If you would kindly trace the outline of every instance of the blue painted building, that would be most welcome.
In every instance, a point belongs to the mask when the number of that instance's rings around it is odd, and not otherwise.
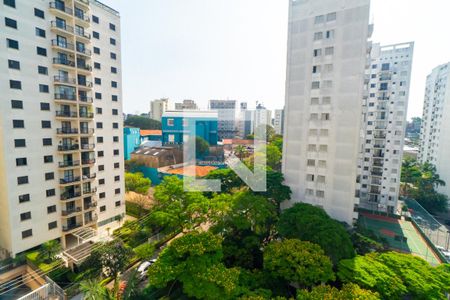
[[[218,113],[213,111],[166,111],[162,117],[162,139],[163,145],[182,144],[187,137],[191,138],[200,137],[207,141],[211,146],[216,145],[218,140]]]
[[[124,127],[123,130],[124,155],[124,160],[129,160],[131,152],[135,151],[139,146],[141,141],[140,140],[140,129],[138,128]]]

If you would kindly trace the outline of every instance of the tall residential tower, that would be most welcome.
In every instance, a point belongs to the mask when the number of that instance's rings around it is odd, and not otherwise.
[[[0,59],[0,173],[0,247],[14,255],[50,240],[59,238],[64,248],[70,248],[85,238],[112,230],[119,225],[125,213],[124,198],[124,163],[122,137],[122,102],[120,16],[118,12],[95,0],[40,1],[36,0],[4,0],[0,5],[1,28]]]
[[[293,191],[291,202],[305,202],[323,207],[333,218],[352,224],[357,215],[353,210],[358,201],[356,194],[357,167],[359,152],[360,130],[362,111],[362,100],[364,96],[364,80],[365,70],[369,63],[370,44],[368,38],[372,32],[369,23],[370,0],[290,0],[289,16],[286,95],[283,160],[283,172],[287,183]]]
[[[394,213],[398,213],[397,203],[399,195],[400,180],[406,122],[414,42],[384,46],[374,43],[371,53],[371,66],[367,73],[367,79],[370,96],[363,101],[363,116],[361,156],[360,165],[360,206],[367,209]]]
[[[439,192],[443,193],[450,197],[450,154],[446,152],[450,147],[450,62],[436,67],[427,78],[424,102],[419,159],[423,163],[427,161],[436,166],[437,172],[446,183],[445,187],[439,187]]]

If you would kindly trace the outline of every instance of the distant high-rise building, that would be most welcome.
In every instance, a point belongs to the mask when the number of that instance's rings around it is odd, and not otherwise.
[[[154,120],[161,121],[162,116],[164,112],[168,110],[169,103],[169,99],[167,98],[164,98],[160,99],[154,100],[150,102],[150,118]]]
[[[0,68],[0,246],[13,256],[50,240],[59,239],[64,248],[70,248],[96,235],[107,234],[119,226],[125,214],[124,193],[124,175],[121,57],[120,17],[117,11],[95,0],[45,1],[1,1],[0,11],[6,22],[2,24],[0,56],[2,60]]]
[[[369,91],[369,97],[364,99],[363,106],[363,123],[360,168],[360,207],[391,213],[397,213],[397,203],[399,195],[400,180],[409,92],[414,43],[403,43],[387,46],[373,45],[371,53],[371,65],[366,75]]]
[[[198,110],[198,107],[194,100],[183,100],[183,102],[179,103],[175,103],[175,110]]]
[[[271,111],[266,109],[262,104],[257,104],[256,108],[253,113],[254,114],[253,119],[253,133],[259,126],[266,125],[271,125],[272,118],[271,116],[272,112]]]
[[[284,129],[284,109],[276,109],[275,112],[273,123],[273,124],[275,131],[276,134],[283,135]]]
[[[450,78],[449,74],[450,70],[450,62],[434,68],[432,72],[427,76],[423,112],[420,143],[419,160],[423,163],[428,161],[436,166],[440,178],[446,182],[446,185],[438,188],[439,192],[443,193],[450,197],[450,156],[447,150],[450,149]]]
[[[365,69],[370,63],[370,44],[368,40],[372,30],[369,21],[370,0],[290,0],[289,15],[286,96],[283,160],[283,172],[287,183],[292,189],[291,203],[285,203],[284,207],[296,202],[305,202],[322,207],[333,218],[352,224],[356,217],[355,206],[359,200],[356,196],[357,186],[357,167],[359,152],[362,109],[361,100],[367,96],[364,91],[364,81]]]
[[[407,122],[406,131],[406,137],[413,140],[417,140],[420,139],[421,127],[422,119],[419,117],[413,117],[411,120],[411,122]]]
[[[236,124],[236,100],[209,100],[209,110],[217,110],[219,119],[218,124],[218,130],[219,140],[236,138],[234,137],[238,134],[238,130]]]

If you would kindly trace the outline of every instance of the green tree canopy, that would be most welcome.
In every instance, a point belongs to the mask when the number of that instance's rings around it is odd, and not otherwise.
[[[129,116],[124,122],[125,127],[126,126],[133,127],[141,128],[139,129],[149,130],[153,129],[157,130],[161,129],[161,122],[146,117],[138,116]]]
[[[42,244],[39,255],[38,259],[44,260],[48,262],[50,262],[54,260],[59,252],[61,252],[62,248],[60,244],[57,240],[51,240]]]
[[[196,151],[197,157],[201,157],[208,154],[209,152],[209,143],[204,139],[202,137],[196,136],[195,142],[196,146]]]
[[[349,235],[342,224],[330,218],[323,209],[304,203],[297,203],[292,207],[283,211],[277,226],[278,231],[281,236],[287,238],[296,238],[318,244],[332,260],[335,264],[341,259],[353,257],[355,254],[351,240]]]
[[[221,243],[222,241],[221,237],[208,233],[191,232],[175,240],[166,248],[161,253],[156,263],[149,268],[149,285],[154,287],[161,288],[165,287],[169,284],[177,281],[182,283],[184,293],[191,297],[199,299],[233,299],[238,287],[239,269],[227,269],[221,261],[223,256]]]
[[[125,188],[127,192],[131,192],[130,191],[138,193],[138,194],[147,195],[149,189],[151,185],[151,180],[147,178],[144,177],[143,173],[137,172],[139,173],[125,173]]]
[[[349,283],[344,285],[340,290],[334,287],[328,285],[324,285],[313,287],[311,291],[305,290],[299,290],[297,294],[297,300],[376,300],[381,299],[378,293],[363,289],[357,285]]]
[[[295,239],[287,239],[282,241],[275,241],[268,244],[264,250],[264,269],[268,271],[275,278],[281,278],[290,283],[296,284],[302,287],[309,287],[319,283],[324,283],[335,278],[332,268],[332,264],[330,260],[324,253],[320,246],[312,243]]]

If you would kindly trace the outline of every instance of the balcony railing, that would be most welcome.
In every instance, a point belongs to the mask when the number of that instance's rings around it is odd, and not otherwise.
[[[386,135],[384,134],[375,134],[374,137],[376,139],[382,139],[386,138]]]
[[[67,216],[71,215],[75,213],[78,213],[82,211],[82,208],[81,207],[77,207],[69,210],[62,210],[61,214],[63,215],[61,216]]]
[[[91,180],[96,178],[96,173],[91,174],[83,175],[82,178],[84,180]]]
[[[95,148],[95,144],[81,144],[81,149],[84,150],[93,150]]]
[[[81,192],[65,192],[60,195],[60,200],[64,200],[63,201],[72,199],[77,198],[81,196]]]
[[[98,216],[94,215],[96,216],[92,216],[85,219],[85,225],[95,222],[97,222],[98,218]]]
[[[77,112],[65,111],[56,111],[55,114],[56,112],[56,117],[60,117],[73,118],[77,118]]]
[[[78,68],[83,70],[92,71],[92,67],[90,65],[86,64],[78,63],[77,65],[77,69]]]
[[[89,189],[84,189],[83,191],[83,195],[88,194],[96,193],[97,189],[96,188],[93,188]]]
[[[74,144],[70,145],[59,145],[58,147],[58,151],[70,151],[79,150],[79,145],[77,144]]]
[[[58,76],[54,76],[54,82],[57,83],[74,84],[76,84],[76,80],[73,78],[69,78],[64,76],[60,76],[56,75]]]
[[[87,56],[91,56],[92,53],[91,50],[84,48],[77,48],[77,50],[76,48],[77,52],[83,54]]]
[[[75,67],[75,62],[67,59],[61,58],[53,58],[53,64],[57,64],[64,65],[72,67]]]
[[[55,93],[54,96],[55,99],[58,100],[67,100],[76,101],[76,96],[73,94],[59,93]]]
[[[76,0],[76,1],[81,3],[85,5],[89,5],[89,0]]]
[[[85,210],[97,207],[97,203],[96,201],[92,201],[94,202],[86,203],[84,204],[84,208]]]
[[[71,167],[75,167],[80,165],[80,161],[78,160],[74,161],[67,161],[59,162],[59,167],[62,168]]]
[[[93,86],[92,82],[86,81],[78,81],[78,85],[84,87],[91,88]]]
[[[381,153],[374,153],[373,157],[376,158],[384,158],[385,154]]]
[[[65,6],[58,2],[50,2],[49,5],[50,8],[55,9],[56,9],[70,15],[73,15],[73,11],[72,9]]]
[[[86,22],[90,22],[90,20],[89,16],[87,16],[83,11],[83,13],[79,11],[75,11],[75,17],[76,17],[81,20]]]
[[[87,39],[91,39],[91,35],[88,33],[87,33],[84,31],[78,30],[76,30],[74,31],[77,36],[82,37]]]
[[[371,175],[376,176],[380,176],[380,177],[384,174],[381,172],[373,171],[372,170]]]
[[[95,159],[82,159],[81,164],[84,165],[93,164],[95,163]]]
[[[80,102],[90,103],[94,102],[93,101],[92,97],[81,95],[78,96]]]
[[[80,112],[80,115],[79,113],[80,118],[90,118],[90,119],[94,118],[94,114],[91,112]]]
[[[81,180],[80,176],[72,176],[68,177],[62,178],[60,180],[60,184],[67,184],[79,182]]]
[[[51,41],[52,46],[60,47],[61,48],[70,50],[74,50],[74,45],[70,43],[59,41],[54,39],[54,40]]]
[[[376,144],[375,143],[374,148],[378,148],[382,149],[385,148],[385,145],[381,144]]]
[[[78,134],[78,129],[74,128],[57,128],[57,134]]]
[[[374,162],[373,164],[374,166],[383,167],[383,162]]]
[[[92,128],[81,128],[80,133],[83,134],[92,134],[94,133],[94,129]]]
[[[69,33],[73,33],[74,31],[73,27],[69,25],[63,24],[65,23],[55,21],[51,21],[51,28],[55,28],[60,29]]]
[[[65,232],[81,227],[84,224],[80,223],[75,223],[77,224],[64,225],[62,226],[62,230]]]

